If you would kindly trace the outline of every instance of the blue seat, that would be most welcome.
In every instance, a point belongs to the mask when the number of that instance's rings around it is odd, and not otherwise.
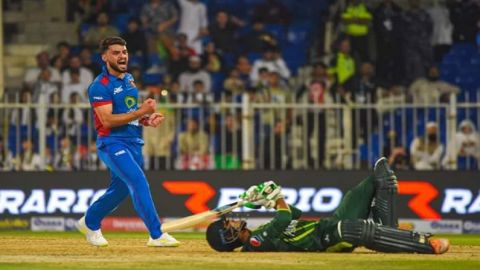
[[[151,73],[153,74],[144,73],[142,76],[143,83],[146,85],[157,85],[161,84],[163,79],[163,75],[158,73]]]
[[[265,25],[265,30],[270,33],[280,42],[282,42],[287,39],[286,33],[287,33],[286,29],[284,25],[276,24],[269,24]]]
[[[113,24],[120,32],[121,33],[125,33],[127,29],[128,23],[130,16],[128,13],[123,13],[119,14],[116,14],[112,22],[113,22]]]

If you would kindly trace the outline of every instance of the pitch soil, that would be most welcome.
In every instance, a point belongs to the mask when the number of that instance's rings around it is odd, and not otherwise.
[[[246,269],[251,270],[274,269],[313,269],[321,267],[327,269],[476,269],[480,269],[480,237],[463,239],[458,243],[468,243],[464,245],[453,245],[448,253],[441,255],[396,254],[385,254],[377,253],[361,248],[350,254],[316,253],[219,253],[211,250],[200,234],[184,234],[176,235],[178,239],[182,241],[182,246],[175,248],[152,248],[146,247],[147,236],[143,234],[106,234],[110,245],[104,248],[97,248],[89,246],[81,236],[73,233],[22,233],[6,234],[0,233],[0,269],[223,269]]]

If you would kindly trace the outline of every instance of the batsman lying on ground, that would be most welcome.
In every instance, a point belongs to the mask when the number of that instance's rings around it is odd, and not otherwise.
[[[246,221],[229,219],[224,217],[210,224],[207,230],[207,241],[212,248],[218,251],[233,251],[240,246],[244,252],[277,251],[306,251],[351,252],[357,247],[362,246],[380,252],[397,252],[431,254],[443,254],[449,249],[449,241],[445,239],[431,239],[431,234],[421,234],[413,231],[398,229],[398,223],[395,210],[395,204],[398,188],[395,174],[389,167],[386,158],[381,158],[376,163],[372,175],[364,180],[346,194],[339,206],[331,217],[315,221],[308,221],[299,219],[302,213],[300,210],[286,203],[281,193],[281,187],[270,181],[250,188],[240,197],[247,202],[246,207],[256,208],[263,207],[276,209],[276,216],[272,221],[252,231],[246,228]],[[368,219],[371,211],[373,219]]]

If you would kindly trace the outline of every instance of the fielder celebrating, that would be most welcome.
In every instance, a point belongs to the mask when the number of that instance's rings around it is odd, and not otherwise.
[[[94,113],[95,128],[98,135],[97,146],[99,156],[109,169],[111,173],[111,183],[105,194],[90,206],[85,215],[79,221],[77,225],[78,229],[85,234],[88,242],[95,246],[105,246],[109,244],[102,234],[100,227],[102,219],[111,212],[130,194],[135,209],[148,228],[150,235],[147,245],[156,247],[173,246],[178,246],[179,242],[167,233],[162,233],[160,221],[152,199],[149,187],[143,168],[141,125],[155,128],[163,122],[165,116],[155,112],[156,106],[155,100],[147,99],[139,108],[137,104],[138,92],[131,74],[127,73],[128,55],[125,41],[118,37],[109,37],[101,41],[100,48],[102,59],[105,63],[102,73],[93,81],[88,90],[89,99]]]
[[[346,194],[333,216],[319,221],[310,221],[300,220],[301,211],[285,202],[281,193],[281,187],[270,181],[257,186],[251,187],[240,197],[248,202],[247,207],[256,208],[263,207],[276,209],[276,216],[272,221],[252,231],[246,228],[246,222],[224,218],[209,225],[207,232],[207,241],[212,248],[218,251],[232,251],[241,246],[243,251],[249,252],[266,251],[309,251],[352,252],[357,246],[364,246],[375,251],[386,252],[401,252],[431,254],[443,254],[449,249],[449,241],[445,239],[431,239],[429,234],[422,234],[412,231],[398,229],[398,223],[395,211],[395,198],[397,194],[397,183],[394,172],[390,170],[386,158],[381,158],[376,162],[373,174],[364,180]],[[374,220],[367,220],[371,211]]]

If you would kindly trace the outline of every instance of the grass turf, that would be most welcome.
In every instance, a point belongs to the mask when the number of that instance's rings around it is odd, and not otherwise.
[[[110,246],[105,248],[90,247],[79,233],[71,232],[56,233],[52,232],[0,232],[0,269],[129,269],[245,269],[252,270],[275,269],[313,269],[317,268],[332,269],[366,269],[371,270],[382,269],[480,269],[480,235],[454,235],[446,236],[451,240],[452,246],[451,251],[443,255],[393,254],[376,253],[365,249],[358,249],[352,254],[313,253],[218,253],[211,250],[205,241],[203,234],[195,233],[186,233],[174,234],[183,244],[177,248],[149,248],[145,246],[147,238],[146,233],[105,233],[106,238],[110,241]]]

